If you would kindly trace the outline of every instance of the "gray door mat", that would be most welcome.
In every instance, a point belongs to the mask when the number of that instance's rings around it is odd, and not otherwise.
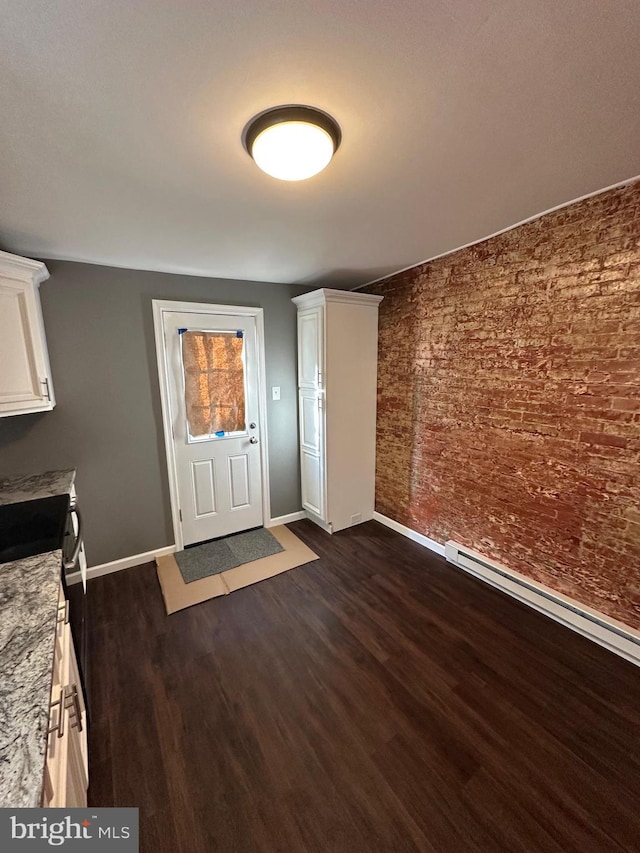
[[[191,547],[176,553],[175,558],[185,583],[190,583],[205,577],[221,573],[241,565],[281,552],[285,549],[267,529],[260,528]]]

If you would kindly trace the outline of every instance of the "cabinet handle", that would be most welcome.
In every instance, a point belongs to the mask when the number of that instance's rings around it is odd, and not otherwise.
[[[67,624],[69,623],[69,602],[66,598],[63,605],[59,605],[58,610],[58,614],[57,623],[60,624],[62,623]]]
[[[65,703],[65,707],[69,709],[73,708],[74,712],[74,719],[70,721],[71,727],[76,728],[80,731],[83,731],[79,694],[77,686],[74,684],[72,687],[72,693],[65,698],[72,700],[70,704]]]
[[[40,381],[44,388],[44,392],[43,396],[50,402],[51,401],[51,397],[49,383],[49,378],[45,378]]]
[[[57,737],[61,739],[64,735],[64,719],[65,701],[64,688],[60,688],[60,699],[50,703],[50,708],[59,707],[59,715],[57,724],[48,728],[46,732],[49,734],[57,731]]]

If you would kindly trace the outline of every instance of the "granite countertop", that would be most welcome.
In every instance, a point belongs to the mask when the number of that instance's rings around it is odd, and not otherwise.
[[[39,807],[41,803],[47,736],[62,552],[58,550],[0,565],[0,807]]]
[[[0,505],[15,503],[70,493],[75,479],[75,469],[65,469],[63,470],[53,471],[32,475],[22,475],[0,479]]]
[[[41,803],[49,717],[49,711],[62,554],[61,550],[55,550],[0,565],[0,807],[39,807]],[[34,475],[7,478],[0,481],[0,505],[20,502],[70,493],[75,479],[75,469],[69,469]]]

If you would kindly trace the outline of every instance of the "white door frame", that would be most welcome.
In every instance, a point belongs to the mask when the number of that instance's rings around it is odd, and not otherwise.
[[[263,525],[268,527],[270,520],[270,510],[266,378],[264,329],[264,312],[263,308],[177,301],[158,300],[152,299],[156,350],[163,423],[163,429],[166,452],[172,517],[176,550],[182,550],[184,546],[180,517],[175,450],[171,425],[169,383],[163,316],[164,312],[172,312],[217,315],[234,315],[255,318],[257,338],[258,380],[258,401],[260,421],[260,453],[262,480]]]

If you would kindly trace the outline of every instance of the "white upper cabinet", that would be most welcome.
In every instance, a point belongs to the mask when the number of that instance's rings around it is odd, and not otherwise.
[[[39,295],[39,284],[50,276],[44,263],[0,251],[0,417],[54,409],[55,401]]]

